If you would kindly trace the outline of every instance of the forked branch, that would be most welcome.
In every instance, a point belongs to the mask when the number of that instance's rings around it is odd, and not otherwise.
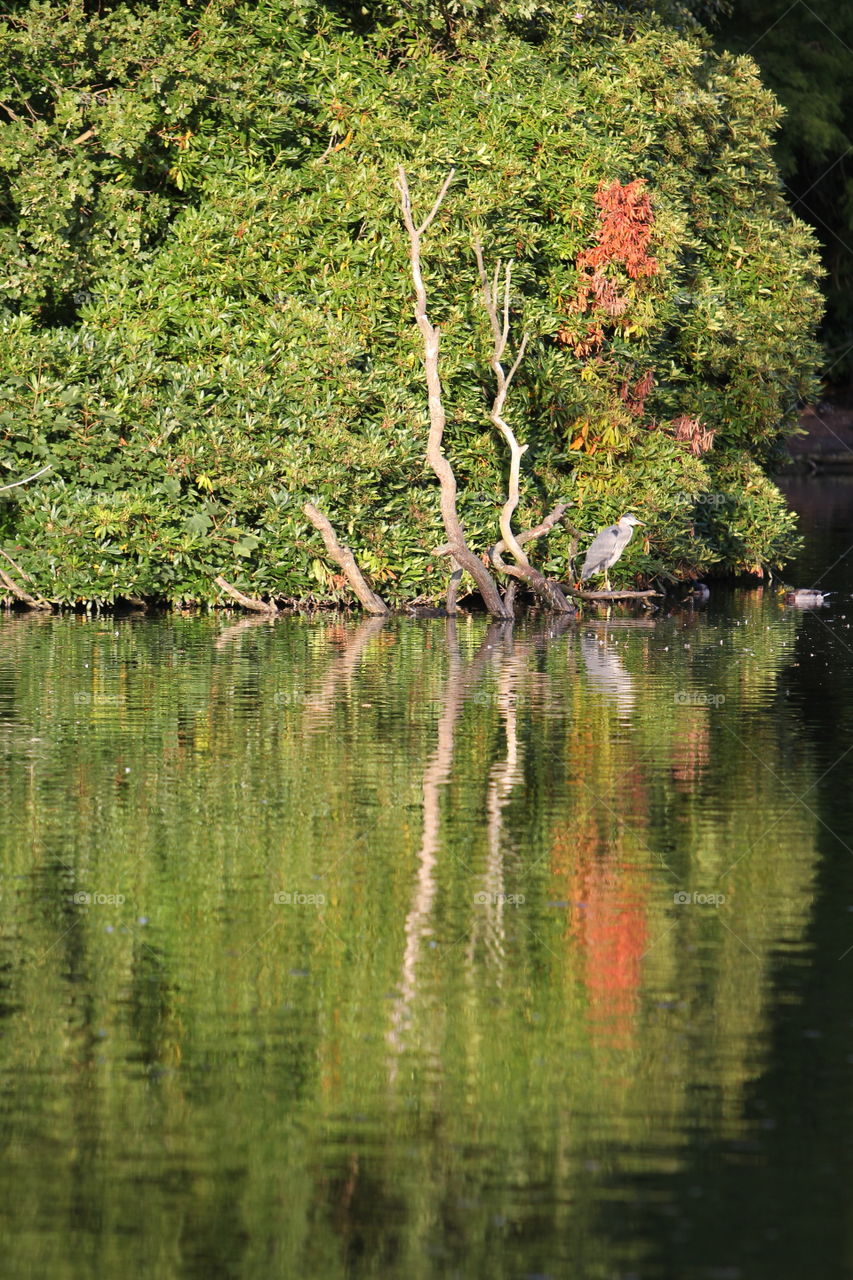
[[[427,460],[439,482],[442,519],[453,557],[459,567],[467,571],[475,581],[488,611],[493,617],[506,617],[507,613],[494,579],[483,561],[468,547],[463,528],[457,512],[455,475],[443,449],[443,438],[446,421],[439,370],[439,330],[428,320],[427,299],[421,264],[421,239],[434,219],[454,176],[454,169],[448,174],[428,215],[419,225],[415,224],[405,169],[399,166],[397,184],[400,195],[402,218],[409,238],[409,257],[415,293],[415,319],[424,344],[424,362],[427,384],[430,427],[426,452]]]
[[[491,283],[485,269],[481,244],[476,242],[475,252],[483,302],[492,328],[493,348],[489,362],[496,379],[496,391],[489,418],[502,435],[510,451],[510,468],[507,499],[500,513],[501,540],[490,552],[491,561],[500,571],[522,581],[551,608],[562,613],[573,613],[574,609],[557,583],[548,579],[532,566],[512,528],[512,518],[519,504],[520,464],[527,445],[521,446],[503,416],[508,391],[523,358],[527,344],[527,334],[523,335],[515,360],[506,373],[502,361],[508,342],[510,325],[509,314],[512,262],[507,263],[503,275],[503,294],[500,309],[498,291],[502,265],[497,263]],[[539,533],[529,532],[526,541],[547,531],[559,517],[552,513],[551,523],[539,527]],[[506,564],[501,557],[503,549],[509,549],[515,561],[515,565]],[[567,504],[562,504],[561,516]]]

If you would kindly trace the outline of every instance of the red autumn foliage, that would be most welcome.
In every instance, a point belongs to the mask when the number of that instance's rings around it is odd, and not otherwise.
[[[595,197],[599,210],[599,230],[596,244],[578,254],[576,261],[579,278],[577,296],[566,308],[569,312],[580,313],[594,307],[612,318],[622,315],[628,306],[628,299],[620,295],[616,283],[604,274],[603,268],[612,263],[621,263],[631,279],[654,276],[658,271],[657,260],[647,254],[655,218],[643,179],[637,179],[623,186],[619,181],[600,185]],[[558,332],[558,339],[566,345],[571,345],[576,356],[585,356],[601,348],[605,336],[600,323],[590,322],[587,334],[580,338],[565,327]]]
[[[670,424],[675,439],[688,445],[692,453],[697,457],[710,450],[714,441],[715,431],[704,428],[699,418],[684,415],[673,420]]]
[[[620,389],[620,395],[628,410],[633,416],[642,417],[645,410],[645,402],[654,385],[654,370],[649,370],[630,387],[627,380]]]
[[[598,243],[580,254],[577,260],[578,270],[598,268],[614,261],[621,261],[631,279],[653,276],[659,271],[656,259],[649,257],[647,251],[654,221],[650,199],[642,179],[637,179],[623,186],[616,180],[608,186],[601,184],[595,198],[600,210],[600,226]]]

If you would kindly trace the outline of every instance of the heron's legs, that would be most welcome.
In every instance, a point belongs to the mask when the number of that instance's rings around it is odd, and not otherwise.
[[[604,588],[608,593],[612,590],[609,579],[609,571],[605,570],[604,577]]]

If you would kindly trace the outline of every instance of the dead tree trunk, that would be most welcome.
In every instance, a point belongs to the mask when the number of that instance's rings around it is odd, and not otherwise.
[[[528,446],[519,444],[514,433],[502,416],[509,388],[523,358],[527,343],[527,334],[523,336],[517,355],[508,373],[504,371],[502,361],[509,337],[509,307],[512,263],[506,264],[503,287],[502,316],[498,311],[498,292],[501,264],[497,264],[491,284],[486,273],[480,243],[475,243],[475,252],[484,305],[490,322],[494,341],[490,364],[496,379],[496,391],[490,415],[493,425],[500,431],[510,450],[510,469],[507,498],[500,515],[501,542],[490,553],[491,562],[502,572],[524,582],[549,608],[561,613],[571,614],[576,611],[557,583],[547,578],[532,566],[512,528],[512,518],[519,503],[520,459]],[[515,561],[514,565],[506,564],[500,556],[504,547],[510,551]]]
[[[442,519],[454,561],[474,579],[489,613],[495,618],[505,618],[507,613],[496,584],[486,565],[468,546],[457,510],[456,499],[457,488],[454,473],[442,447],[446,419],[443,404],[438,361],[440,332],[428,319],[425,287],[421,269],[421,239],[436,215],[454,175],[454,169],[448,175],[428,215],[420,225],[416,226],[413,218],[408,182],[401,165],[398,169],[398,188],[400,193],[402,216],[409,239],[410,262],[415,291],[415,318],[424,343],[424,363],[427,381],[430,428],[426,454],[428,462],[439,480]]]

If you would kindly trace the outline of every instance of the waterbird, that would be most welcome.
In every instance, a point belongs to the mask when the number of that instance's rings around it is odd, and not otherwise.
[[[597,534],[587,551],[581,575],[581,582],[597,573],[603,573],[605,590],[610,592],[609,569],[618,561],[633,535],[634,528],[644,523],[632,514],[622,515],[617,523],[602,530]]]
[[[785,604],[808,608],[821,606],[828,601],[828,597],[834,593],[819,591],[815,589],[799,589],[790,591],[785,594]]]

